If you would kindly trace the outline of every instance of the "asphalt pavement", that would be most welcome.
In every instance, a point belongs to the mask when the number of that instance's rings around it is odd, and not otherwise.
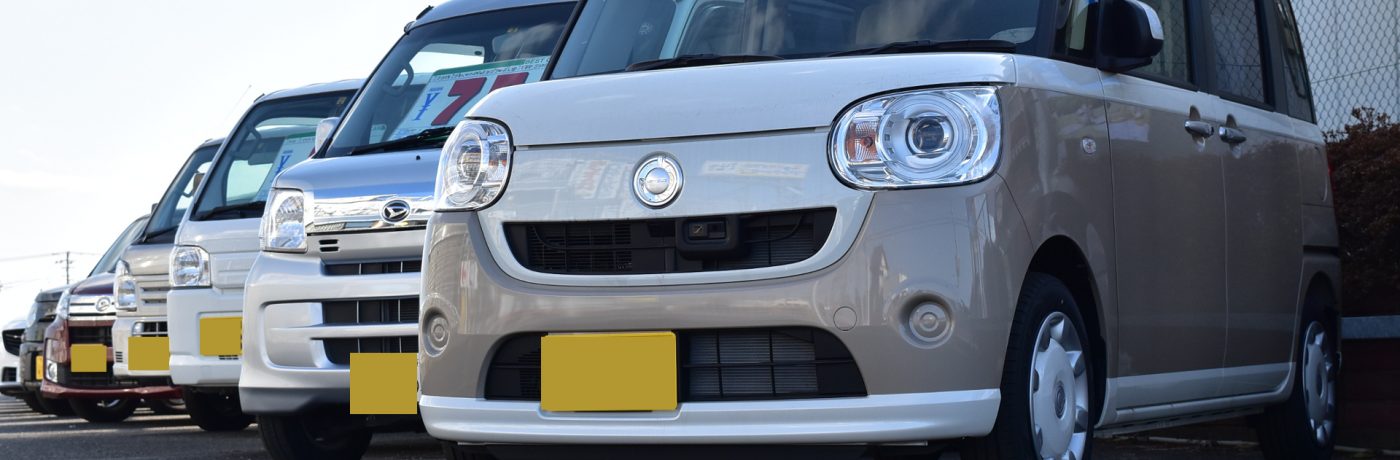
[[[237,433],[207,433],[202,431],[184,415],[157,415],[143,407],[132,418],[117,424],[93,424],[76,417],[58,417],[33,413],[20,401],[0,396],[0,458],[32,460],[55,459],[154,459],[195,458],[206,460],[266,459],[255,425]],[[1200,459],[1213,460],[1262,458],[1251,446],[1207,446],[1151,442],[1139,439],[1110,439],[1097,442],[1097,458],[1133,460]],[[424,434],[399,433],[375,435],[367,459],[442,459],[438,443]],[[561,458],[577,457],[555,452],[546,456],[538,452],[526,457]],[[956,459],[956,455],[945,455],[944,459]],[[784,454],[781,458],[800,458]],[[1335,458],[1351,458],[1340,454]]]

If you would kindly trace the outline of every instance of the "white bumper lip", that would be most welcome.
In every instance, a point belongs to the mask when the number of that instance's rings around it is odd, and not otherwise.
[[[419,408],[428,432],[437,439],[465,443],[580,444],[752,444],[785,443],[808,444],[886,443],[934,440],[984,435],[992,430],[1000,404],[1000,392],[996,389],[878,395],[853,398],[728,402],[683,403],[677,411],[634,413],[551,413],[541,411],[538,402],[502,401],[422,395]]]
[[[243,289],[234,289],[197,288],[172,290],[168,295],[168,303],[177,305],[168,312],[168,324],[171,340],[170,376],[176,385],[211,387],[231,387],[237,385],[241,360],[228,360],[210,356],[203,356],[200,352],[200,320],[205,317],[221,317],[240,316],[242,312]]]

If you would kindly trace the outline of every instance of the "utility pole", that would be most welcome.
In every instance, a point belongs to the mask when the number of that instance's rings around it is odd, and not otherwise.
[[[56,262],[56,264],[62,265],[65,273],[65,284],[71,284],[71,265],[72,267],[71,251],[66,251],[63,253],[64,257],[62,260]]]

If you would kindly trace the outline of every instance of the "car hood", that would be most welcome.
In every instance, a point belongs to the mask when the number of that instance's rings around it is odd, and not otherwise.
[[[71,295],[109,295],[113,293],[113,274],[107,273],[98,274],[83,280],[72,286],[71,291]]]
[[[1015,67],[1012,55],[980,53],[945,53],[831,58],[738,64],[577,77],[505,88],[488,95],[469,113],[470,117],[499,120],[509,127],[515,146],[526,146],[642,140],[829,127],[847,106],[870,96],[891,91],[931,86],[977,83],[1014,83]]]
[[[309,196],[312,206],[312,230],[327,225],[378,220],[385,204],[399,199],[411,205],[411,214],[408,220],[417,221],[430,212],[440,149],[422,150],[307,160],[285,171],[276,180],[275,187],[304,190]]]

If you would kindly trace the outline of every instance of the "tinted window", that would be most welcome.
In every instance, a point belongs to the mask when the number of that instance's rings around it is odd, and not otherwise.
[[[147,217],[142,217],[131,223],[113,243],[99,260],[88,276],[90,277],[98,274],[114,272],[119,257],[123,254],[133,241],[142,231],[145,227],[147,222]]]
[[[586,3],[551,76],[556,78],[624,71],[630,64],[687,55],[769,55],[789,59],[811,58],[898,42],[923,40],[942,41],[995,39],[1024,45],[1036,39],[1040,0],[695,0],[691,1],[611,0]]]
[[[1088,58],[1092,55],[1089,42],[1092,6],[1096,4],[1098,0],[1071,0],[1062,2],[1057,17],[1057,23],[1059,28],[1056,49],[1059,53],[1069,56],[1083,58]]]
[[[145,233],[145,243],[173,242],[174,234],[198,186],[197,179],[208,173],[209,165],[217,151],[218,144],[198,148],[191,155],[167,190],[153,213]]]
[[[1212,0],[1208,2],[1215,56],[1216,89],[1222,94],[1261,103],[1267,102],[1265,73],[1261,52],[1257,0]]]
[[[1313,122],[1313,105],[1310,82],[1304,57],[1303,46],[1298,31],[1296,19],[1290,0],[1276,0],[1280,30],[1282,37],[1282,55],[1285,72],[1285,97],[1287,104],[1287,113],[1293,117]]]
[[[1164,39],[1163,48],[1150,65],[1141,68],[1136,71],[1170,80],[1182,82],[1191,82],[1190,37],[1188,26],[1188,18],[1185,1],[1181,0],[1141,0],[1157,11],[1163,26]]]

